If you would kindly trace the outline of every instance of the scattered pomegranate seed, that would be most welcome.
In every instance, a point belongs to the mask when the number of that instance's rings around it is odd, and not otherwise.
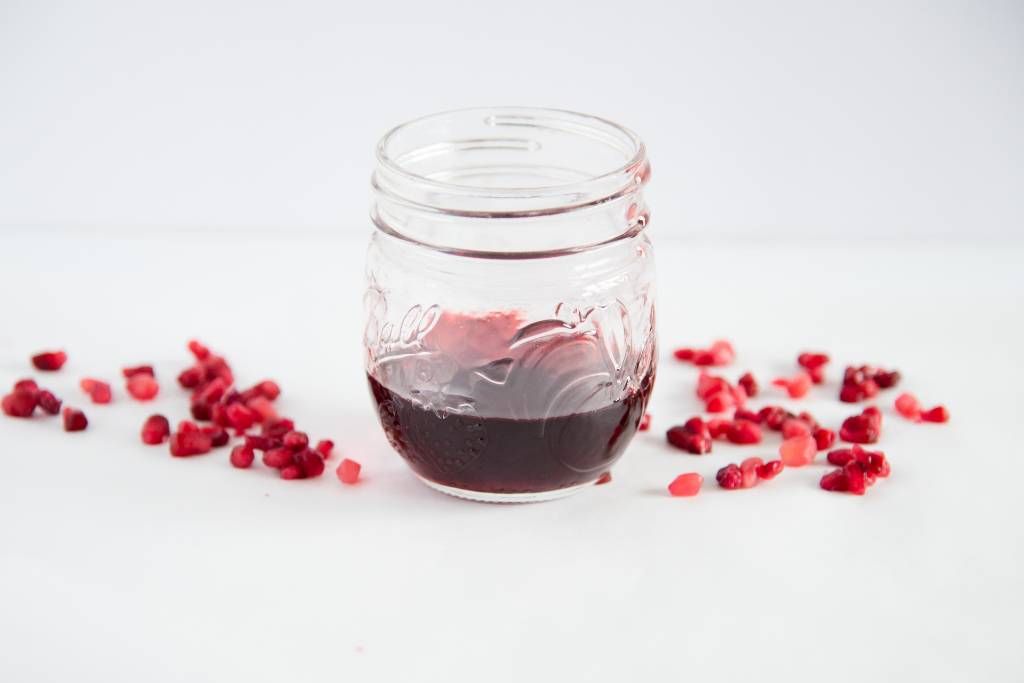
[[[806,436],[811,434],[811,428],[805,421],[798,418],[788,418],[783,422],[782,429],[782,434],[784,439],[794,438],[800,436]]]
[[[681,361],[688,362],[693,360],[695,353],[694,349],[688,348],[679,348],[674,351],[673,354],[676,359]]]
[[[280,469],[290,465],[294,462],[294,452],[290,449],[281,447],[265,451],[262,459],[264,464],[269,467]]]
[[[206,360],[210,355],[210,350],[203,344],[196,340],[190,340],[187,345],[188,349],[192,352],[196,359],[200,361]]]
[[[306,448],[309,442],[308,436],[304,432],[296,431],[290,431],[284,435],[283,440],[284,447],[296,451],[300,451]]]
[[[786,467],[801,467],[807,465],[813,461],[817,451],[816,443],[813,437],[809,436],[799,436],[793,438],[784,440],[780,446],[779,451],[781,459]]]
[[[610,472],[605,472],[600,475],[600,477],[594,482],[596,486],[597,485],[603,485],[612,482],[612,476]]]
[[[167,418],[159,414],[155,414],[148,417],[142,428],[141,437],[143,443],[151,445],[161,444],[170,437],[170,426]]]
[[[880,434],[881,424],[881,414],[876,407],[869,407],[859,415],[848,417],[842,424],[839,435],[843,441],[862,444],[876,442]]]
[[[286,465],[280,469],[280,477],[285,480],[294,480],[303,478],[303,470],[297,465]],[[263,460],[266,460],[265,455]]]
[[[245,445],[255,450],[267,451],[276,448],[282,448],[282,443],[279,439],[262,435],[245,435]]]
[[[701,400],[706,401],[714,394],[724,391],[730,391],[731,385],[723,377],[711,375],[702,370],[698,378],[697,389],[697,395]]]
[[[231,427],[239,431],[244,431],[257,422],[259,414],[244,404],[240,403],[231,403],[226,407],[225,412],[226,418]]]
[[[638,427],[638,431],[648,431],[650,427],[651,421],[651,413],[644,413],[639,423]]]
[[[843,492],[847,491],[847,480],[843,469],[837,469],[823,476],[820,482],[820,487],[826,491]]]
[[[800,353],[797,360],[798,364],[805,369],[814,384],[821,384],[825,379],[824,371],[825,367],[830,361],[829,356],[823,353],[808,353]]]
[[[748,397],[753,398],[758,394],[759,386],[753,375],[749,371],[740,377],[737,384],[742,387]]]
[[[50,351],[42,352],[32,356],[31,361],[36,368],[42,371],[56,371],[61,369],[67,360],[67,354],[61,350],[56,351]]]
[[[190,389],[198,387],[205,380],[205,372],[201,366],[193,366],[180,373],[178,377],[178,382],[183,388]]]
[[[879,388],[884,389],[890,388],[896,385],[901,380],[901,374],[897,371],[890,371],[878,370],[874,376],[873,379]]]
[[[679,348],[672,353],[676,359],[685,362],[690,362],[698,366],[724,366],[732,362],[735,356],[735,352],[731,343],[725,340],[716,340],[708,349]]]
[[[726,419],[714,418],[706,422],[708,433],[712,439],[718,439],[726,436],[733,421]]]
[[[270,401],[274,401],[280,395],[281,391],[277,383],[271,380],[264,380],[255,386],[263,397]]]
[[[758,480],[757,469],[763,465],[763,460],[758,457],[750,457],[741,462],[740,467],[742,478],[742,488],[750,488],[758,484]]]
[[[288,432],[293,430],[295,425],[293,421],[287,418],[277,418],[264,424],[262,431],[264,435],[276,438],[282,438]]]
[[[948,410],[943,406],[939,405],[922,412],[920,416],[922,421],[936,423],[944,423],[948,422],[950,418]]]
[[[201,433],[208,435],[211,439],[211,446],[214,448],[219,448],[227,445],[231,437],[225,429],[217,425],[211,425],[209,426],[205,426],[200,429]]]
[[[336,474],[339,480],[345,484],[355,484],[358,480],[360,476],[361,466],[358,462],[345,458],[340,464],[336,470]]]
[[[26,390],[35,392],[39,390],[37,383],[31,378],[19,380],[14,384],[13,389],[16,390]]]
[[[31,417],[38,403],[38,391],[31,389],[24,388],[20,389],[16,389],[9,394],[3,397],[0,401],[0,406],[5,414],[12,417],[23,418],[27,418]]]
[[[915,396],[909,393],[902,393],[895,401],[895,407],[898,413],[904,417],[911,420],[920,420],[921,407],[919,402]]]
[[[762,434],[760,428],[756,423],[745,420],[738,420],[731,423],[727,432],[727,437],[730,442],[743,445],[760,443],[762,439]]]
[[[756,468],[756,473],[759,478],[763,480],[770,480],[774,478],[783,470],[784,466],[783,462],[780,460],[771,460]]]
[[[836,433],[832,430],[818,427],[813,433],[816,444],[817,450],[825,450],[829,448],[835,443],[836,437]]]
[[[63,424],[65,431],[72,432],[85,430],[88,425],[88,421],[85,415],[81,410],[70,407],[65,407],[62,414],[63,418]]]
[[[676,497],[691,497],[698,494],[703,484],[703,477],[697,473],[685,473],[678,476],[669,484],[668,489],[671,496]]]
[[[200,431],[199,426],[195,423],[188,420],[183,420],[178,423],[177,427],[177,431],[182,432],[196,432]]]
[[[142,401],[152,400],[157,394],[159,390],[159,385],[152,375],[141,373],[137,373],[128,378],[126,384],[126,388],[129,394],[137,400]]]
[[[206,384],[200,387],[193,396],[193,402],[202,403],[209,405],[220,401],[224,396],[229,386],[227,382],[219,377],[215,377]]]
[[[767,406],[758,411],[759,421],[768,428],[774,431],[780,431],[785,421],[793,415],[780,406]]]
[[[37,395],[37,401],[40,408],[45,412],[51,415],[56,415],[60,413],[62,401],[51,392],[45,389],[39,391]]]
[[[865,495],[866,487],[864,472],[860,465],[856,462],[852,462],[843,467],[843,473],[846,483],[846,491],[855,495]]]
[[[334,444],[332,440],[327,439],[319,441],[314,448],[325,460],[330,458],[333,452]],[[610,473],[607,474],[610,478]]]
[[[123,376],[128,379],[137,375],[147,375],[150,377],[155,377],[155,373],[153,367],[150,365],[141,365],[139,366],[122,368]]]
[[[296,465],[300,467],[304,478],[313,478],[321,476],[325,468],[324,460],[320,454],[314,450],[306,448],[295,454],[294,459]]]
[[[790,378],[778,378],[772,381],[773,385],[785,388],[790,398],[798,399],[804,397],[809,392],[812,382],[811,377],[805,372],[801,372]]]
[[[710,413],[720,413],[725,412],[734,407],[736,403],[734,396],[729,392],[725,391],[721,391],[711,395],[706,404],[706,410]]]
[[[253,463],[255,455],[252,448],[246,445],[237,445],[232,450],[230,456],[230,462],[234,467],[242,469],[249,468]]]
[[[100,404],[109,404],[112,399],[112,391],[110,385],[102,381],[90,378],[83,378],[80,383],[82,390],[89,395],[93,403]]]
[[[716,474],[716,480],[720,487],[730,490],[736,489],[741,487],[743,483],[743,475],[740,467],[734,464],[730,464],[720,468]]]
[[[213,407],[205,403],[199,402],[193,402],[190,407],[190,413],[195,420],[200,421],[208,421],[212,419],[213,411]]]
[[[684,425],[671,427],[666,433],[667,441],[675,447],[697,455],[710,452],[712,447],[711,434],[706,424],[698,417],[690,418]]]
[[[186,457],[208,453],[212,447],[212,440],[211,436],[200,431],[181,431],[179,426],[179,430],[170,436],[170,452],[172,456],[179,457]]]
[[[245,405],[258,416],[258,422],[264,422],[277,418],[278,414],[271,401],[263,396],[257,396],[246,401]]]
[[[733,420],[744,420],[758,424],[762,423],[760,414],[743,408],[738,408],[734,414]]]
[[[895,386],[900,378],[900,373],[896,371],[888,371],[865,365],[860,367],[849,366],[845,369],[843,383],[839,397],[842,402],[856,402],[876,396],[880,389]]]

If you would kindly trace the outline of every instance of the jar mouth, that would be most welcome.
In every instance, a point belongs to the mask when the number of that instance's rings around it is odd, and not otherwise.
[[[527,107],[485,107],[455,110],[425,116],[394,127],[379,141],[376,152],[378,166],[372,181],[376,192],[416,208],[457,216],[502,218],[540,216],[580,209],[612,200],[637,190],[647,179],[649,170],[644,143],[632,130],[600,117],[564,110]]]

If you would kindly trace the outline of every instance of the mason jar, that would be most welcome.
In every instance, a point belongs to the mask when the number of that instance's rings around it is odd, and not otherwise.
[[[632,131],[602,118],[573,112],[535,108],[501,107],[460,110],[427,116],[393,128],[378,144],[371,213],[375,228],[367,256],[365,306],[365,366],[371,394],[389,442],[421,481],[444,493],[480,501],[521,502],[558,498],[594,483],[609,471],[636,433],[653,387],[656,367],[653,253],[646,229],[650,217],[643,195],[650,169],[643,143]]]

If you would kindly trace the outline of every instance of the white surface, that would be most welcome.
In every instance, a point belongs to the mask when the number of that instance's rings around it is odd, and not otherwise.
[[[607,116],[637,130],[649,145],[656,181],[650,192],[656,219],[674,218],[661,239],[725,234],[770,240],[778,236],[1019,238],[1024,220],[1024,39],[1024,5],[1013,0],[868,2],[698,2],[639,0],[634,2],[409,0],[362,3],[309,0],[269,3],[217,0],[175,2],[6,0],[0,4],[0,226],[115,226],[128,229],[305,227],[335,232],[338,225],[363,227],[372,146],[387,128],[412,117],[456,107],[513,104],[570,108]]]
[[[54,419],[0,420],[0,678],[5,681],[469,681],[556,680],[1019,681],[1024,675],[1021,497],[1018,433],[1022,394],[1022,248],[659,246],[662,365],[653,402],[654,430],[638,437],[614,472],[615,481],[566,500],[527,506],[492,506],[447,498],[418,483],[384,441],[363,383],[359,330],[363,240],[238,238],[213,233],[187,241],[116,234],[13,231],[0,236],[0,384],[30,374],[27,357],[40,347],[65,346],[72,356],[64,371],[41,379],[72,403],[84,403],[74,384],[85,374],[113,378],[126,363],[154,362],[165,387],[154,406],[127,401],[120,390],[113,406],[85,406],[92,425],[81,435],[64,434]],[[816,487],[824,466],[789,472],[755,490],[724,492],[712,483],[716,468],[751,454],[771,455],[777,436],[758,448],[720,445],[706,458],[673,452],[662,442],[665,427],[694,413],[693,370],[665,359],[676,343],[702,343],[721,334],[735,340],[740,357],[730,376],[751,368],[763,382],[790,370],[797,350],[817,347],[833,353],[832,381],[845,362],[873,362],[902,369],[907,390],[951,408],[949,426],[907,424],[887,409],[883,442],[894,472],[862,498],[824,493]],[[333,479],[282,482],[262,468],[234,471],[223,452],[181,461],[138,442],[138,426],[153,409],[184,418],[187,400],[171,379],[187,362],[184,341],[196,335],[229,357],[241,383],[274,376],[284,388],[279,407],[317,437],[334,436],[341,452],[364,463],[365,482],[346,488]],[[833,383],[800,404],[831,425],[853,410],[836,402]],[[671,499],[664,488],[678,472],[703,472],[706,489],[695,499]]]

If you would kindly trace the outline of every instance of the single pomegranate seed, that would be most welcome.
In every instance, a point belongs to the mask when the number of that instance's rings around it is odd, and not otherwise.
[[[283,447],[280,439],[275,438],[262,435],[245,435],[245,445],[255,450],[259,450],[264,451]]]
[[[666,436],[668,443],[675,447],[697,455],[704,454],[711,451],[712,443],[709,435],[694,433],[683,426],[675,426],[666,431]]]
[[[5,396],[0,401],[0,406],[5,414],[12,417],[25,418],[31,417],[38,403],[38,391],[31,389],[17,389]]]
[[[159,390],[159,385],[153,376],[141,373],[130,376],[126,383],[126,388],[129,394],[138,401],[147,401],[155,398]]]
[[[280,477],[285,480],[292,480],[305,478],[301,467],[293,464],[294,465],[287,465],[281,468],[280,469]],[[263,460],[266,460],[265,455]]]
[[[201,361],[207,359],[210,355],[210,350],[203,344],[196,340],[190,340],[187,345],[189,350],[197,360]]]
[[[676,497],[691,497],[698,494],[703,484],[703,477],[697,473],[686,473],[678,476],[669,484],[668,489],[671,496]]]
[[[153,367],[150,365],[141,365],[139,366],[123,368],[122,371],[124,378],[129,379],[137,375],[147,375],[150,377],[155,377],[155,373]]]
[[[242,403],[232,403],[226,407],[226,416],[230,426],[239,431],[245,431],[256,422],[259,416],[257,413]]]
[[[765,480],[770,480],[774,478],[783,470],[784,466],[783,462],[780,460],[772,460],[761,465],[756,468],[756,473],[759,478]]]
[[[264,452],[263,458],[263,462],[266,466],[278,469],[291,465],[294,460],[294,454],[292,450],[283,447],[281,448],[275,448]]]
[[[274,401],[280,395],[281,391],[278,384],[271,380],[265,380],[256,385],[256,387],[262,396],[270,401]]]
[[[262,423],[269,420],[277,418],[278,414],[271,401],[262,395],[249,399],[245,402],[245,406],[255,413],[258,422]]]
[[[815,368],[823,366],[829,363],[830,359],[828,355],[823,353],[804,352],[798,355],[797,361],[800,366],[807,369]]]
[[[263,434],[269,436],[279,438],[283,437],[286,433],[294,429],[294,422],[287,418],[277,418],[265,423],[262,430]]]
[[[39,388],[36,382],[32,379],[22,379],[14,383],[13,390],[21,390],[25,391],[38,392]]]
[[[178,431],[171,435],[169,445],[171,455],[177,457],[186,457],[208,453],[212,447],[212,440],[211,436],[200,431]]]
[[[895,401],[895,407],[898,413],[907,419],[916,420],[920,419],[921,407],[917,398],[913,395],[909,393],[902,393]]]
[[[848,403],[855,403],[864,399],[866,395],[861,384],[844,384],[841,388],[839,397],[840,401]]]
[[[603,472],[599,477],[594,483],[597,485],[603,485],[612,482],[612,476],[610,472]]]
[[[846,491],[855,495],[864,495],[866,488],[866,483],[863,469],[859,463],[852,462],[843,467],[843,472],[846,482]]]
[[[788,418],[783,422],[782,429],[783,439],[787,439],[811,434],[811,429],[806,422],[798,418]]]
[[[829,448],[835,443],[836,435],[833,430],[818,427],[813,433],[816,444],[817,450],[825,450]]]
[[[100,404],[109,404],[112,399],[112,391],[110,385],[102,381],[90,378],[81,379],[80,386],[83,391],[89,395],[93,403]]]
[[[807,436],[800,436],[789,439],[785,439],[780,446],[779,452],[782,461],[786,467],[802,467],[812,462],[817,451],[816,443],[813,437]]]
[[[710,413],[721,413],[733,408],[736,404],[735,397],[728,391],[719,391],[709,397],[706,403],[706,410]]]
[[[742,488],[750,488],[754,486],[758,483],[758,478],[757,469],[763,465],[763,460],[758,457],[750,457],[741,462],[740,467],[742,478]]]
[[[760,414],[743,408],[738,408],[734,414],[734,420],[744,420],[755,423],[760,424],[761,420]]]
[[[200,428],[197,424],[188,420],[183,420],[178,423],[176,431],[181,432],[199,432]]]
[[[871,398],[877,395],[880,389],[877,383],[872,379],[868,379],[861,385],[865,398]]]
[[[193,418],[198,421],[210,421],[212,418],[214,405],[212,408],[208,403],[197,401],[190,404],[190,413]]]
[[[232,450],[230,456],[230,461],[233,466],[237,468],[248,468],[253,464],[254,458],[254,454],[253,449],[246,445],[237,445]]]
[[[898,384],[901,378],[901,374],[897,371],[882,371],[880,370],[874,374],[873,380],[879,388],[884,389],[890,388]]]
[[[219,448],[227,445],[231,437],[225,429],[217,425],[203,426],[200,431],[205,434],[211,437],[211,446],[214,448]]]
[[[314,450],[306,448],[298,452],[294,455],[294,463],[301,468],[305,479],[319,477],[324,472],[325,466],[322,456]]]
[[[762,439],[762,434],[760,428],[756,423],[745,420],[737,420],[732,423],[728,429],[727,433],[727,437],[730,442],[737,444],[754,444],[759,443]]]
[[[719,376],[714,376],[702,371],[698,378],[697,389],[697,395],[701,400],[706,401],[714,394],[725,391],[726,392],[730,391],[731,386],[727,380]]]
[[[753,398],[758,394],[759,386],[753,375],[749,371],[740,377],[737,384],[742,387],[748,397]]]
[[[650,427],[651,421],[651,415],[648,413],[644,413],[638,425],[638,431],[648,431]]]
[[[713,343],[709,349],[713,357],[713,365],[722,366],[727,365],[733,361],[735,357],[735,352],[731,343],[725,340],[718,340]]]
[[[88,421],[85,415],[81,410],[70,407],[65,407],[62,414],[63,418],[63,424],[65,431],[72,432],[85,430],[88,425]]]
[[[212,404],[221,400],[227,390],[228,386],[227,382],[218,376],[210,381],[196,392],[193,397],[194,401],[208,404]]]
[[[845,492],[848,485],[844,469],[837,469],[824,475],[820,481],[820,487],[826,491],[839,492]]]
[[[205,372],[203,368],[199,366],[194,366],[185,370],[179,374],[178,379],[179,384],[184,388],[191,389],[198,387],[205,379]]]
[[[706,422],[708,433],[712,439],[718,439],[726,436],[733,421],[726,419],[714,418]]]
[[[699,417],[694,416],[686,421],[683,426],[688,432],[708,438],[710,438],[710,432],[705,422]]]
[[[341,462],[336,470],[336,475],[341,482],[345,484],[355,484],[359,479],[360,475],[361,465],[357,462],[346,458]]]
[[[716,356],[711,350],[696,350],[692,361],[694,365],[701,366],[711,366],[716,364]]]
[[[294,451],[299,451],[306,448],[308,446],[309,440],[306,433],[299,431],[290,431],[283,436],[283,446]]]
[[[743,483],[743,475],[740,467],[734,464],[730,464],[718,470],[716,474],[716,480],[720,487],[730,490],[736,489],[741,487]]]
[[[879,437],[881,425],[881,416],[877,409],[868,408],[859,415],[848,417],[842,424],[839,435],[843,441],[862,444],[867,443],[875,443]]]
[[[674,350],[673,354],[676,359],[681,361],[688,362],[692,361],[694,359],[695,353],[694,349],[688,348],[679,348]]]
[[[32,356],[31,360],[33,365],[38,369],[42,371],[56,371],[61,369],[66,362],[67,358],[67,354],[63,351],[50,351],[42,352]]]
[[[783,378],[774,379],[771,384],[785,388],[790,398],[798,399],[804,397],[809,392],[812,382],[811,377],[805,372],[801,372],[789,379]]]
[[[944,423],[948,422],[950,417],[947,409],[943,406],[939,405],[920,413],[921,420],[934,423]]]
[[[333,453],[334,443],[328,439],[319,441],[316,445],[315,450],[325,459],[329,459]],[[610,473],[607,474],[610,478]]]
[[[780,431],[785,421],[790,415],[786,410],[778,406],[767,406],[758,411],[759,421],[771,430],[776,431]]]
[[[154,445],[162,443],[169,438],[170,432],[170,426],[167,418],[159,414],[155,414],[148,417],[142,428],[141,434],[141,438],[144,444]]]
[[[842,448],[831,451],[827,454],[827,458],[828,462],[841,467],[857,459],[857,452],[862,450],[860,447],[855,445],[853,448]]]
[[[37,401],[40,408],[45,412],[51,415],[56,415],[60,412],[62,401],[48,390],[40,390],[37,395]]]

